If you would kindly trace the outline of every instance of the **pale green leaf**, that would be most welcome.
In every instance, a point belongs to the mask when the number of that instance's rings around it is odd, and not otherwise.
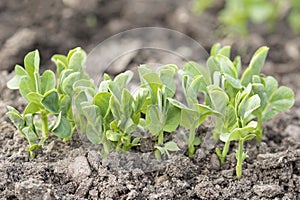
[[[46,92],[42,100],[41,99],[41,103],[45,108],[47,110],[50,112],[55,114],[58,113],[59,109],[59,103],[58,105],[59,98],[58,93],[54,90]]]
[[[248,67],[243,74],[241,78],[241,82],[243,86],[246,86],[251,82],[253,74],[254,75],[260,75],[261,71],[268,53],[269,48],[264,46],[258,49],[253,56]]]
[[[164,148],[168,151],[179,151],[180,150],[178,146],[175,142],[171,141],[168,142],[167,141],[164,145]]]
[[[44,94],[49,91],[55,88],[56,84],[56,78],[54,73],[50,70],[47,70],[42,74],[41,79],[41,94]]]

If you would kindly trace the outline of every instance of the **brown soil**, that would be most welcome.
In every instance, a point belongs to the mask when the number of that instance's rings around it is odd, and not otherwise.
[[[248,39],[219,39],[213,31],[218,25],[215,15],[216,9],[211,9],[201,17],[192,15],[185,1],[137,1],[124,0],[114,1],[105,0],[88,3],[82,8],[81,4],[65,4],[58,0],[52,2],[32,0],[32,5],[25,1],[14,0],[0,2],[0,61],[0,75],[0,199],[300,199],[300,65],[300,38],[291,33],[283,20],[273,34],[255,32],[260,30],[253,29]],[[126,29],[144,26],[160,26],[180,31],[192,37],[199,42],[208,50],[213,43],[220,42],[233,45],[234,54],[243,54],[246,64],[255,49],[262,45],[269,45],[270,53],[264,70],[265,74],[275,75],[282,84],[292,87],[296,94],[296,105],[289,111],[282,113],[264,125],[265,129],[262,143],[254,141],[246,143],[245,148],[249,155],[243,166],[243,179],[237,180],[235,176],[235,159],[234,150],[230,151],[226,164],[221,166],[214,152],[216,145],[220,145],[212,140],[209,128],[202,128],[198,131],[203,140],[193,159],[190,159],[183,154],[172,154],[170,158],[162,161],[152,159],[149,152],[133,152],[126,154],[113,153],[108,158],[101,158],[95,148],[89,148],[76,133],[72,141],[65,143],[54,137],[39,151],[35,159],[29,158],[26,152],[27,143],[17,131],[5,115],[7,104],[23,110],[25,103],[17,92],[8,90],[5,85],[12,76],[9,72],[15,63],[22,63],[23,57],[27,51],[38,48],[43,56],[43,63],[48,66],[53,64],[45,62],[54,53],[66,53],[68,49],[80,45],[89,51],[105,38]],[[151,60],[151,54],[140,52],[127,63],[138,64]],[[85,22],[87,17],[97,17],[97,25],[88,28]],[[68,0],[63,2],[77,2]],[[231,149],[236,149],[233,144]]]

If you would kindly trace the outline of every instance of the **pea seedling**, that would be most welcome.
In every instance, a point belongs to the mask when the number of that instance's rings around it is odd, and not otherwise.
[[[230,142],[235,140],[239,142],[236,154],[237,163],[236,170],[237,177],[241,179],[242,173],[242,162],[246,159],[247,155],[243,150],[243,145],[245,141],[253,139],[255,136],[260,141],[262,137],[262,122],[271,118],[281,111],[289,109],[294,103],[294,94],[292,90],[283,86],[278,89],[278,83],[274,78],[261,76],[261,70],[264,64],[268,51],[268,47],[262,47],[257,50],[253,56],[249,65],[240,77],[241,62],[239,56],[233,62],[229,59],[230,53],[230,47],[221,48],[219,43],[212,48],[211,56],[207,63],[210,73],[214,73],[215,77],[214,85],[209,86],[208,93],[212,108],[215,109],[224,116],[216,120],[215,136],[225,143],[222,153],[218,147],[216,152],[220,159],[221,163],[225,162],[229,147]]]
[[[172,151],[180,150],[174,141],[165,141],[164,134],[174,132],[180,125],[190,131],[188,141],[188,156],[193,157],[195,150],[195,146],[200,144],[200,138],[196,138],[196,130],[210,114],[216,123],[212,133],[215,139],[220,140],[225,143],[223,149],[215,148],[221,163],[225,162],[232,141],[238,141],[238,147],[236,153],[236,176],[241,179],[243,161],[247,158],[247,154],[244,150],[244,142],[256,137],[257,141],[262,141],[263,131],[262,124],[280,112],[291,108],[294,103],[294,93],[290,88],[283,86],[278,87],[278,83],[275,78],[260,74],[268,52],[268,47],[260,47],[253,56],[248,67],[241,73],[242,69],[241,58],[237,57],[231,62],[230,57],[230,46],[221,47],[219,43],[212,47],[210,56],[207,62],[207,69],[193,62],[188,62],[179,73],[181,79],[186,102],[186,105],[174,99],[176,88],[174,77],[179,69],[174,65],[165,65],[154,71],[144,65],[138,68],[141,84],[136,96],[132,95],[126,87],[134,76],[130,70],[118,75],[112,80],[106,73],[98,89],[85,73],[82,66],[86,58],[85,52],[80,48],[76,48],[70,51],[67,56],[61,55],[53,55],[52,60],[56,65],[56,74],[49,70],[40,75],[39,70],[40,58],[37,50],[27,54],[24,59],[25,69],[19,65],[15,65],[16,76],[6,84],[10,89],[18,89],[28,104],[22,113],[9,106],[7,114],[17,128],[29,143],[28,153],[34,158],[34,150],[43,145],[51,133],[65,141],[70,139],[75,129],[79,129],[86,134],[88,140],[95,144],[103,144],[104,154],[108,154],[111,150],[126,151],[135,146],[139,145],[139,138],[135,138],[133,133],[141,126],[158,139],[154,147],[156,157],[160,159],[162,154],[168,154]],[[198,93],[202,93],[204,97],[203,102],[199,104]],[[145,115],[145,119],[141,116],[141,112]],[[75,117],[73,112],[76,108]]]
[[[43,144],[48,138],[50,132],[66,141],[71,138],[74,130],[74,121],[71,106],[72,86],[75,81],[83,76],[82,64],[85,53],[80,47],[70,51],[68,56],[56,55],[52,59],[57,65],[57,76],[52,71],[47,70],[40,76],[39,69],[40,61],[39,52],[36,50],[29,53],[25,56],[24,61],[25,69],[17,64],[15,67],[16,76],[7,83],[8,88],[13,89],[18,89],[25,100],[28,103],[23,113],[18,112],[17,110],[9,106],[7,114],[12,121],[29,143],[29,147],[28,151],[31,157],[35,156],[33,151],[43,145]],[[55,116],[56,120],[54,123],[48,118],[51,116]],[[57,84],[57,77],[60,81]]]
[[[168,151],[175,151],[179,150],[179,149],[176,143],[171,141],[165,144],[164,143],[164,132],[172,132],[176,130],[179,125],[180,114],[180,110],[169,102],[169,98],[173,97],[175,93],[176,87],[174,80],[174,76],[178,68],[174,65],[167,65],[160,67],[157,72],[152,71],[149,67],[145,66],[141,66],[138,68],[142,86],[140,87],[148,89],[149,95],[144,105],[144,112],[146,115],[146,123],[147,127],[152,134],[158,138],[155,154],[157,158],[160,158],[162,153],[168,153]]]

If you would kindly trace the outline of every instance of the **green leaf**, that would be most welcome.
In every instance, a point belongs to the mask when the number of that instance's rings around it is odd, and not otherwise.
[[[41,104],[37,104],[32,102],[30,102],[26,107],[24,110],[24,115],[29,114],[35,114],[37,113],[42,109]]]
[[[55,88],[56,84],[56,78],[54,73],[50,70],[47,70],[42,74],[41,79],[41,94],[44,94],[49,91]]]
[[[67,139],[71,138],[72,134],[72,128],[70,123],[69,120],[60,113],[59,114],[59,115],[56,123],[52,131],[56,136],[62,138]]]
[[[239,79],[235,79],[235,78],[227,74],[224,74],[225,78],[232,87],[239,89],[243,88],[242,87],[241,83]]]
[[[233,106],[232,105],[228,105],[227,109],[226,110],[225,118],[223,119],[225,119],[224,123],[224,127],[228,130],[230,130],[235,127],[237,120],[235,114],[235,110]]]
[[[181,126],[182,126],[187,129],[194,128],[196,128],[196,124],[198,120],[200,117],[200,113],[197,112],[197,111],[185,108],[181,110],[181,123],[180,121]]]
[[[100,108],[100,110],[102,117],[106,116],[107,113],[110,108],[110,103],[111,93],[107,92],[101,92],[96,95],[95,96],[93,102],[94,104]]]
[[[281,111],[287,110],[293,106],[294,102],[294,92],[290,88],[283,86],[281,86],[274,92],[270,98],[270,103],[273,109],[280,112]]]
[[[223,46],[222,48],[218,50],[218,54],[220,54],[228,58],[230,58],[231,47],[228,45],[227,46]]]
[[[146,83],[144,79],[143,81],[143,76],[146,74],[153,72],[152,71],[149,66],[144,65],[140,65],[138,68],[139,77],[141,82],[141,84],[145,84]]]
[[[122,114],[120,102],[117,100],[115,96],[111,96],[109,103],[109,107],[115,119],[120,120],[122,119]]]
[[[144,80],[145,84],[142,85],[142,87],[146,87],[149,88],[151,96],[152,99],[154,103],[157,102],[157,97],[158,89],[162,89],[163,85],[157,73],[153,72],[143,75],[142,79]]]
[[[240,75],[242,67],[242,63],[241,58],[240,56],[236,56],[233,62],[234,65],[236,70],[237,74]]]
[[[14,108],[10,106],[7,106],[8,112],[6,114],[16,127],[20,130],[21,130],[21,128],[25,126],[25,121],[19,112]]]
[[[167,141],[164,145],[164,148],[168,151],[179,151],[180,150],[178,146],[175,142],[171,141],[168,142]]]
[[[132,145],[134,145],[135,146],[139,144],[140,140],[140,138],[134,138],[132,142],[131,141]]]
[[[32,80],[30,77],[25,76],[21,78],[20,83],[19,89],[22,96],[28,103],[29,101],[28,97],[27,99],[27,94],[31,93],[32,92],[36,92],[36,86],[33,78]]]
[[[246,126],[242,128],[235,128],[231,133],[221,134],[220,136],[220,140],[224,142],[229,141],[236,141],[247,138],[249,134],[250,134],[255,130],[257,126],[257,122],[252,121]],[[253,138],[252,136],[248,138]],[[254,135],[255,137],[255,134]]]
[[[120,141],[121,137],[119,133],[115,132],[111,131],[113,130],[110,130],[106,131],[106,138],[111,141],[113,142],[117,142]]]
[[[71,57],[68,64],[69,64],[68,67],[70,69],[72,69],[77,72],[81,72],[83,69],[83,63],[85,62],[86,56],[85,52],[81,50],[82,51],[75,52]]]
[[[245,112],[243,117],[244,119],[249,117],[253,112],[254,111],[260,107],[260,104],[261,100],[259,96],[259,95],[256,94],[256,95],[251,96],[247,101],[245,110],[247,111]]]
[[[25,137],[28,141],[30,144],[31,145],[37,141],[38,140],[38,136],[35,132],[31,127],[25,127],[21,130]]]
[[[51,61],[55,63],[56,64],[58,63],[56,62],[60,62],[65,66],[64,68],[66,69],[68,65],[68,60],[66,56],[64,55],[56,54],[51,57]]]
[[[58,84],[59,82],[58,89],[59,93],[63,93],[62,89],[63,83],[63,82],[70,74],[74,73],[74,71],[70,69],[66,69],[62,71],[59,77],[59,79]]]
[[[264,78],[265,86],[266,93],[268,97],[272,97],[270,96],[275,92],[278,87],[278,82],[275,78],[271,76],[268,76]]]
[[[90,105],[90,103],[84,102],[82,102],[81,105],[82,110],[84,114],[87,119],[87,121],[93,122],[98,117],[100,116],[100,108],[99,110],[98,106],[94,105]]]
[[[39,72],[40,59],[38,50],[37,50],[30,52],[25,56],[24,61],[25,68],[29,76],[33,79],[34,77],[34,72]]]
[[[8,81],[7,86],[10,89],[19,89],[20,81],[23,76],[27,76],[27,72],[24,69],[24,68],[19,65],[16,65],[15,67],[15,71],[16,75],[10,80]]]
[[[62,115],[66,115],[71,107],[72,100],[70,96],[66,95],[61,95],[59,99],[59,109],[62,114]]]
[[[38,105],[41,105],[41,101],[43,97],[41,94],[35,92],[31,92],[27,94],[27,98],[29,101],[30,102],[34,103]]]
[[[168,102],[172,104],[174,106],[180,109],[187,109],[187,106],[182,103],[181,102],[176,100],[177,99],[167,98]]]
[[[115,77],[113,81],[116,83],[120,90],[121,89],[126,88],[126,87],[132,79],[133,75],[133,72],[129,71],[127,71],[125,72],[120,74]]]
[[[200,137],[196,136],[195,137],[193,145],[195,146],[199,146],[201,144],[201,140]]]
[[[140,89],[137,96],[136,95],[135,101],[135,105],[134,112],[136,113],[140,113],[146,100],[149,95],[149,91],[147,89],[141,88]]]
[[[132,96],[128,90],[127,89],[123,89],[122,93],[121,106],[121,110],[123,114],[127,118],[131,117],[131,116],[133,112],[133,106],[134,100]]]
[[[81,103],[86,102],[88,101],[87,97],[85,93],[85,91],[83,91],[79,92],[79,93],[75,95],[74,100],[76,109],[78,113],[83,114],[83,112],[82,108]],[[63,108],[62,111],[63,113]],[[67,94],[66,96],[68,96]]]
[[[203,81],[204,81],[206,85],[210,85],[211,83],[210,75],[207,69],[206,69],[202,66],[195,62],[191,61],[191,62],[186,63],[183,68],[183,70],[194,76],[198,75],[202,75],[203,77]]]
[[[234,78],[237,78],[238,76],[238,74],[234,65],[228,57],[218,54],[216,57],[216,59],[219,64],[221,71],[222,72]]]
[[[243,74],[241,78],[241,82],[243,86],[246,86],[251,82],[253,74],[254,75],[260,75],[260,73],[265,62],[265,60],[267,56],[269,48],[265,46],[258,49],[253,56],[248,67]]]
[[[89,140],[90,141],[94,144],[100,144],[102,141],[103,129],[102,131],[101,126],[96,126],[94,125],[97,124],[101,125],[100,124],[102,123],[101,118],[102,117],[98,117],[95,121],[95,122],[88,121],[87,124],[86,132],[87,136],[87,137]]]
[[[165,87],[167,97],[173,97],[176,91],[176,85],[174,81],[174,76],[177,70],[177,67],[174,65],[165,65],[167,66],[163,66],[159,71],[159,76],[161,81]]]
[[[88,88],[93,89],[95,90],[95,86],[91,80],[81,79],[80,79],[73,84],[73,89],[76,93],[77,92],[88,89]]]
[[[52,56],[51,60],[54,64],[55,62],[56,68],[57,76],[60,77],[62,71],[68,68],[68,61],[66,56],[57,54],[53,56]]]
[[[123,119],[122,122],[123,120],[126,122],[120,125],[120,129],[122,129],[125,133],[129,134],[133,133],[136,129],[137,128],[137,124],[135,123],[134,122],[131,118],[126,118],[128,119]],[[123,125],[124,124],[126,125]]]
[[[167,113],[166,120],[164,125],[163,130],[167,132],[172,132],[176,130],[180,122],[181,113],[179,108],[175,107],[176,106],[169,105],[169,107]]]
[[[209,57],[207,61],[207,65],[210,75],[211,80],[215,79],[214,78],[215,71],[216,72],[220,72],[220,66],[218,62],[215,57],[211,57],[213,56]]]
[[[70,95],[70,96],[72,95],[74,91],[73,89],[73,85],[79,78],[80,74],[79,72],[76,72],[72,73],[66,77],[66,78],[62,80],[62,89],[64,93]]]
[[[38,72],[34,72],[34,79],[35,83],[36,91],[37,92],[41,93],[41,78],[39,73]]]
[[[58,99],[59,101],[58,93],[54,90],[50,91],[48,91],[44,96],[41,102],[41,103],[45,108],[47,110],[52,113],[58,113],[59,108]]]
[[[215,43],[211,48],[210,55],[213,56],[217,55],[217,54],[221,48],[221,44],[219,43]]]
[[[220,88],[212,86],[209,86],[209,90],[208,88],[210,98],[213,105],[212,104],[213,109],[220,113],[224,114],[226,110],[226,109],[229,99],[226,93]]]
[[[164,119],[167,116],[162,116],[164,115],[163,113],[159,113],[157,105],[150,105],[147,110],[146,117],[146,123],[148,127],[150,132],[154,135],[158,135],[162,130],[163,132],[163,126],[165,122]]]

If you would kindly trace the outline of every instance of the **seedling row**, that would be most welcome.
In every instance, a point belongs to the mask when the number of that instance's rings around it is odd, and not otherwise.
[[[138,89],[134,93],[127,88],[134,75],[132,71],[123,72],[112,78],[108,74],[104,74],[101,83],[97,87],[84,70],[84,63],[86,59],[86,53],[80,48],[75,48],[66,55],[54,55],[51,60],[56,64],[56,72],[48,70],[40,74],[40,59],[38,50],[27,53],[24,59],[24,68],[19,65],[15,66],[15,77],[7,83],[8,88],[18,90],[27,103],[25,109],[21,112],[9,106],[7,114],[18,130],[29,142],[28,152],[31,157],[35,157],[35,150],[41,147],[48,138],[52,134],[66,141],[71,139],[74,132],[78,130],[86,134],[89,141],[103,146],[102,155],[108,155],[112,151],[120,151],[125,152],[140,144],[140,138],[133,134],[139,131],[151,134],[155,141],[153,148],[154,154],[157,159],[176,151],[180,150],[175,141],[166,141],[166,134],[173,134],[180,126],[188,130],[187,141],[187,153],[189,157],[193,157],[196,146],[200,144],[201,138],[196,136],[196,130],[208,118],[213,119],[214,125],[212,135],[218,141],[224,143],[223,148],[216,148],[216,153],[221,163],[225,163],[231,142],[237,143],[236,156],[236,174],[238,179],[242,177],[242,163],[248,156],[244,148],[244,143],[255,138],[259,143],[262,139],[263,131],[263,123],[279,113],[292,107],[294,103],[294,93],[289,87],[280,86],[274,77],[261,74],[269,49],[265,47],[259,48],[254,54],[247,68],[242,73],[242,64],[240,56],[230,60],[230,46],[223,47],[219,44],[215,44],[212,48],[205,67],[193,62],[188,62],[180,69],[172,64],[162,66],[155,70],[146,65],[139,66],[138,71],[140,82]],[[180,78],[185,101],[181,102],[175,99],[176,89],[175,78],[178,74]],[[200,94],[205,98],[199,98]]]

